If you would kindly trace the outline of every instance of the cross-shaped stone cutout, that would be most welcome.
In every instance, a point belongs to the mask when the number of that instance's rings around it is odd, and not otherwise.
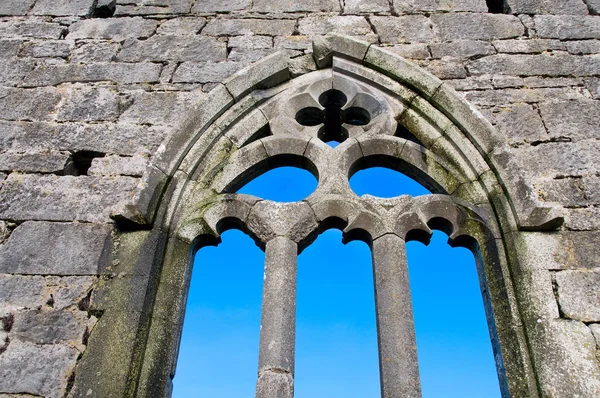
[[[368,111],[360,107],[350,107],[343,110],[342,107],[347,103],[347,96],[341,91],[332,89],[327,91],[320,95],[319,103],[326,109],[322,110],[316,107],[306,107],[297,112],[295,118],[298,123],[305,126],[314,126],[323,124],[318,133],[318,138],[327,143],[335,142],[340,143],[348,138],[348,132],[342,125],[346,124],[360,126],[370,123],[370,115]]]

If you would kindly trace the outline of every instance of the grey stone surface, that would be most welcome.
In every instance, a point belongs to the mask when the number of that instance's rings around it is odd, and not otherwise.
[[[92,41],[85,43],[81,43],[72,51],[70,60],[71,64],[107,63],[115,60],[117,54],[120,49],[120,44],[118,43],[103,41]]]
[[[246,66],[246,63],[232,62],[183,62],[175,71],[173,77],[173,82],[178,83],[191,83],[189,82],[203,83],[220,82],[234,73]]]
[[[93,0],[36,0],[36,3],[31,12],[34,15],[67,16],[89,16],[92,14],[95,1]]]
[[[559,1],[547,0],[506,0],[505,4],[508,6],[508,12],[514,14],[575,14],[586,15],[588,14],[588,10],[583,0],[563,0]]]
[[[66,310],[58,311],[52,311],[34,310],[32,311],[20,311],[16,313],[11,331],[11,337],[16,338],[24,342],[39,344],[46,344],[69,343],[76,346],[81,343],[87,324],[87,313],[80,311],[70,311]]]
[[[373,13],[388,13],[391,11],[390,2],[386,0],[372,0],[368,1],[360,0],[345,0],[343,4],[343,10],[344,14],[350,14]]]
[[[177,61],[181,62],[186,61],[224,61],[226,58],[226,44],[213,38],[201,36],[178,36],[156,35],[144,41],[132,40],[126,40],[123,45],[121,52],[117,55],[119,60],[127,62],[139,62],[144,60],[155,61]]]
[[[15,340],[10,342],[6,351],[0,357],[0,390],[8,393],[29,394],[37,396],[60,397],[64,395],[66,388],[66,382],[74,368],[79,351],[74,348],[64,345],[39,345]]]
[[[35,0],[4,0],[0,6],[0,16],[5,16],[26,15],[27,13],[35,3]]]
[[[145,19],[138,17],[132,18],[89,19],[76,22],[69,27],[68,39],[110,39],[116,41],[122,41],[128,38],[147,38],[155,32],[158,25],[156,21]]]
[[[558,54],[552,55],[544,53],[540,55],[511,55],[503,54],[495,55],[468,62],[466,66],[470,73],[478,75],[481,74],[502,74],[518,76],[547,76],[551,75],[556,76],[591,76],[596,75],[600,65],[600,58],[593,56],[585,56],[575,57],[568,54]]]
[[[147,158],[139,156],[125,157],[114,155],[107,156],[93,159],[90,169],[88,171],[88,175],[102,175],[111,176],[120,175],[141,177],[145,170],[148,162]]]
[[[585,196],[589,201],[590,203],[595,204],[600,204],[600,177],[592,176],[587,178],[583,178],[583,188]]]
[[[543,119],[548,132],[551,137],[568,137],[574,140],[592,138],[597,138],[600,127],[600,102],[592,100],[583,100],[564,101],[558,102],[545,102],[540,104],[540,113]]]
[[[593,99],[600,99],[600,78],[599,78],[591,77],[593,78],[589,78],[585,79],[585,85],[586,87],[590,92]]]
[[[590,12],[590,14],[595,15],[596,15],[600,14],[600,1],[598,0],[584,0]]]
[[[256,88],[267,88],[272,87],[289,79],[289,75],[287,58],[284,53],[279,52],[268,56],[257,62],[250,67],[237,72],[228,78],[223,82],[230,93],[236,99],[241,96]]]
[[[475,14],[465,13],[453,14],[450,13],[446,14],[436,14],[431,16],[434,31],[439,38],[443,41],[466,40],[480,40],[503,39],[518,37],[524,34],[524,27],[518,18],[513,16],[497,14]]]
[[[51,120],[56,107],[63,98],[63,94],[59,91],[52,88],[33,89],[29,90],[0,88],[0,108],[2,108],[2,113],[0,117],[5,120]]]
[[[35,150],[41,152],[50,150],[65,151],[74,151],[85,150],[126,155],[143,154],[149,154],[154,152],[165,137],[165,133],[162,128],[124,124],[116,124],[100,123],[94,124],[72,123],[64,123],[60,124],[52,123],[26,122],[0,122],[0,137],[5,137],[6,141],[0,141],[3,146],[17,152],[24,152]]]
[[[12,173],[6,180],[0,193],[0,217],[15,220],[35,220],[109,222],[110,209],[120,201],[128,199],[137,183],[137,179],[130,177],[120,177],[108,178],[81,176],[77,177],[46,175],[42,176]],[[86,201],[81,201],[82,194],[86,197]]]
[[[600,229],[600,207],[589,207],[568,209],[567,216],[565,223],[565,227],[569,230],[578,231],[594,231]]]
[[[27,221],[14,230],[7,243],[0,248],[0,268],[3,273],[53,275],[67,275],[72,274],[91,275],[98,274],[107,261],[110,254],[110,233],[112,229],[110,225],[92,224],[60,223]],[[39,250],[40,241],[48,242],[50,250],[44,251]]]
[[[549,138],[539,113],[530,105],[526,104],[515,104],[511,106],[499,108],[497,113],[493,113],[496,123],[496,128],[507,137],[509,141],[514,142],[524,141],[529,143],[539,141],[544,141]]]
[[[46,41],[38,43],[30,43],[23,48],[20,55],[28,55],[36,58],[51,57],[67,58],[71,52],[75,44],[72,40],[58,40],[56,41]]]
[[[44,22],[43,20],[35,20],[17,21],[7,20],[5,21],[0,21],[0,36],[4,38],[9,38],[13,37],[16,38],[27,37],[45,39],[59,39],[66,29],[66,28],[57,23]]]
[[[126,84],[131,83],[149,83],[158,81],[162,67],[163,65],[145,62],[135,64],[133,63],[95,63],[84,65],[57,65],[39,66],[26,76],[23,84],[27,87],[42,86],[51,86],[66,82],[84,82],[109,81]]]
[[[119,96],[115,90],[101,87],[97,88],[86,88],[71,90],[58,107],[55,120],[62,122],[72,122],[83,121],[87,122],[102,121],[113,121],[117,119],[127,103],[126,99]]]
[[[189,13],[193,4],[193,0],[138,0],[134,2],[125,2],[124,4],[119,0],[119,3],[116,9],[115,16],[130,15],[161,15],[182,14]]]
[[[514,150],[518,157],[522,159],[523,164],[528,164],[527,170],[535,175],[548,177],[552,178],[557,177],[590,175],[598,172],[598,168],[595,162],[600,145],[594,140],[585,140],[568,144],[557,142],[546,143],[530,148],[526,148]]]
[[[78,305],[79,302],[86,297],[96,279],[94,276],[66,276],[62,277],[56,276],[22,275],[10,275],[2,274],[0,277],[0,313],[3,308],[22,309],[30,309],[51,308],[55,310],[59,310]]]
[[[558,302],[563,313],[568,318],[585,322],[599,322],[600,320],[600,289],[600,271],[596,270],[569,270],[557,272],[555,276],[558,288]]]
[[[52,151],[45,151],[40,153],[14,153],[8,152],[0,153],[0,170],[11,171],[39,173],[71,174],[72,168],[71,156],[69,153]]]
[[[431,57],[431,55],[427,45],[423,43],[414,43],[410,44],[404,44],[394,45],[386,48],[389,50],[405,58],[414,59],[426,59]]]
[[[120,121],[125,123],[140,124],[154,124],[171,126],[178,123],[182,112],[188,111],[203,97],[203,93],[193,92],[155,92],[137,91],[132,93],[133,103],[120,117]]]
[[[310,36],[321,35],[325,35],[329,33],[338,33],[346,35],[360,36],[372,33],[371,27],[364,17],[358,16],[318,16],[316,17],[309,17],[301,19],[299,22],[298,30],[300,34]]]
[[[500,53],[507,53],[516,54],[520,53],[527,54],[537,54],[545,52],[549,50],[566,50],[565,44],[557,40],[549,39],[534,39],[524,40],[513,39],[509,40],[499,40],[492,43],[496,50]]]
[[[273,39],[271,36],[251,35],[246,35],[244,36],[234,36],[228,39],[228,47],[240,47],[246,49],[254,49],[273,48]]]
[[[432,58],[452,57],[471,58],[471,57],[495,54],[497,50],[489,43],[484,41],[466,40],[459,40],[448,43],[441,43],[431,44],[429,47]]]
[[[308,0],[300,2],[295,1],[285,0],[278,2],[274,2],[267,0],[254,0],[252,10],[259,12],[294,12],[309,11],[313,12],[322,11],[330,11],[328,12],[340,11],[340,3],[335,0]]]
[[[35,64],[33,60],[27,59],[3,58],[5,59],[0,59],[0,82],[5,86],[17,86],[27,74],[33,69]]]
[[[558,16],[540,15],[534,17],[536,31],[540,37],[544,38],[569,39],[589,39],[600,38],[600,20],[594,16],[582,16],[575,18],[571,16]]]
[[[281,35],[292,35],[295,24],[295,20],[285,20],[239,19],[226,19],[216,18],[209,22],[202,32],[203,35],[216,36],[234,36],[251,34],[272,36]]]
[[[206,19],[201,17],[188,17],[186,18],[180,18],[170,19],[165,21],[161,23],[157,31],[158,34],[171,35],[175,35],[192,36],[200,33],[200,32],[206,25]]]
[[[587,54],[593,54],[600,53],[600,40],[585,40],[581,41],[577,41],[567,42],[566,46],[569,53],[578,55]]]
[[[569,207],[577,207],[586,206],[590,203],[586,198],[581,180],[578,178],[562,178],[560,179],[538,181],[534,186],[538,194],[540,200],[559,203],[564,206]]]
[[[202,13],[225,12],[231,12],[231,11],[247,9],[252,5],[252,0],[198,0],[192,8],[192,13]]]
[[[433,33],[429,19],[421,15],[409,15],[411,16],[391,17],[379,17],[375,16],[370,19],[378,34],[382,43],[386,43],[427,42],[433,40]]]
[[[393,3],[395,11],[405,13],[442,11],[447,12],[467,11],[474,12],[487,12],[488,10],[485,0],[457,0],[452,2],[441,0],[395,0]]]

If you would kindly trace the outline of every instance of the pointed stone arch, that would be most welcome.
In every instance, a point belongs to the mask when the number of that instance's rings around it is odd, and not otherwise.
[[[217,244],[224,229],[239,228],[250,234],[263,249],[283,234],[291,239],[286,250],[302,250],[321,231],[332,226],[344,229],[344,240],[363,239],[375,249],[388,241],[391,234],[403,240],[428,240],[433,228],[448,231],[451,244],[468,247],[476,253],[503,396],[539,396],[540,386],[536,378],[537,356],[529,342],[534,332],[528,327],[543,310],[537,296],[527,285],[527,273],[522,269],[517,239],[511,237],[520,230],[551,230],[561,225],[563,219],[554,207],[539,204],[523,178],[505,143],[491,124],[473,107],[445,83],[423,69],[389,51],[349,37],[331,35],[314,43],[313,56],[318,70],[292,78],[285,53],[276,53],[229,77],[199,101],[157,151],[131,201],[120,205],[112,215],[124,233],[116,260],[134,261],[137,276],[119,289],[106,289],[106,301],[128,299],[136,307],[132,323],[125,325],[131,313],[109,309],[101,321],[123,323],[122,328],[98,328],[79,366],[127,373],[120,386],[106,374],[93,391],[96,396],[111,396],[110,391],[126,391],[126,396],[147,397],[169,395],[175,368],[191,267],[191,254],[203,245]],[[299,204],[282,205],[235,193],[242,182],[279,165],[293,165],[307,169],[317,176],[320,184],[314,194]],[[359,202],[348,195],[347,178],[358,170],[376,165],[394,168],[419,181],[435,193],[422,198],[405,198],[379,203]],[[357,106],[369,113],[369,121],[362,125],[344,125],[348,136],[334,151],[319,139],[319,126],[299,123],[298,112],[308,107],[324,109],[318,97],[331,90],[345,93],[346,107]],[[94,356],[93,339],[105,339],[113,337],[125,347]],[[93,381],[79,377],[73,386],[76,393]],[[322,163],[325,157],[342,173],[334,174]],[[412,133],[414,140],[402,138],[399,130]],[[267,215],[276,214],[286,220],[282,224]],[[77,372],[87,378],[95,371]],[[125,335],[115,336],[115,330],[126,331]],[[394,220],[382,225],[381,219]]]

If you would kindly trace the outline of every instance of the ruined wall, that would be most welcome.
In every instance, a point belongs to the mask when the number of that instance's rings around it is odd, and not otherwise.
[[[0,396],[66,396],[74,384],[76,367],[102,313],[102,298],[94,294],[108,280],[117,279],[126,273],[125,255],[117,253],[121,237],[110,215],[117,204],[130,198],[151,157],[179,120],[215,86],[236,71],[280,49],[288,53],[291,75],[317,69],[310,53],[313,38],[333,32],[359,37],[400,54],[445,80],[473,104],[502,132],[541,201],[556,202],[564,209],[565,223],[556,233],[520,232],[524,258],[532,270],[532,289],[550,293],[551,300],[542,304],[547,310],[548,326],[561,348],[544,347],[567,361],[546,361],[538,376],[554,396],[593,396],[600,391],[600,263],[600,21],[598,0],[506,0],[505,14],[490,13],[485,0],[374,0],[313,0],[300,2],[263,0],[118,0],[116,6],[104,0],[1,0],[0,5],[0,235]]]

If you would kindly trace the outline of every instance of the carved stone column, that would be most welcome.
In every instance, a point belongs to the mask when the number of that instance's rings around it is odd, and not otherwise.
[[[265,270],[263,290],[262,313],[260,339],[259,368],[256,392],[256,398],[293,398],[293,386],[295,342],[296,298],[297,244],[289,238],[280,236],[271,240],[266,244],[265,255]]]
[[[374,240],[372,252],[374,272],[377,323],[379,346],[379,356],[382,398],[416,398],[421,397],[421,393],[412,305],[405,246],[404,240],[394,234],[388,233]]]

